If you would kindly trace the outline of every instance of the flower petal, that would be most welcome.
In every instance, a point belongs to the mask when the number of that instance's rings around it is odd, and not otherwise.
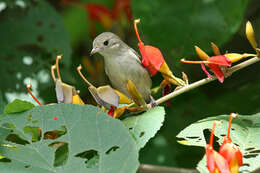
[[[252,24],[248,21],[246,25],[246,35],[248,40],[253,48],[256,49],[257,45],[255,38],[254,30],[253,29]]]
[[[218,56],[213,56],[207,59],[209,60],[206,60],[214,64],[218,65],[227,66],[231,66],[232,64],[232,63],[226,56],[222,55],[216,55]]]
[[[139,106],[144,106],[145,108],[146,103],[144,99],[140,93],[137,89],[134,83],[130,80],[128,80],[126,84],[126,87],[128,92],[135,103]]]
[[[230,173],[229,168],[228,162],[224,159],[225,158],[218,153],[219,152],[214,151],[214,155],[215,163],[217,167],[220,171],[222,173]]]
[[[218,78],[219,82],[223,83],[224,82],[224,78],[225,78],[223,73],[221,69],[218,65],[212,64],[208,64],[209,67],[216,76]]]
[[[122,93],[115,89],[113,90],[118,94],[120,99],[119,100],[119,104],[128,104],[132,103],[132,100],[128,97]]]
[[[243,160],[242,154],[238,147],[234,144],[231,142],[226,142],[228,143],[223,143],[220,148],[219,151],[219,152],[227,161],[230,166],[235,157],[236,158],[238,162],[238,165],[241,166],[243,165],[243,161],[242,158]]]
[[[209,57],[207,54],[208,53],[206,53],[201,49],[197,46],[195,46],[195,50],[197,54],[201,59],[206,61]]]
[[[211,78],[212,77],[206,69],[205,65],[201,63],[201,67],[204,72],[207,76],[209,78]]]
[[[233,63],[238,61],[244,58],[246,58],[252,56],[257,56],[254,54],[248,54],[244,53],[246,54],[231,53],[228,53],[223,56],[225,56]]]
[[[146,46],[141,43],[141,45],[139,42],[138,46],[142,56],[142,64],[146,67],[147,67],[152,76],[156,74],[160,69],[162,65],[165,61],[162,54],[159,49],[152,46]]]
[[[111,106],[109,112],[108,110],[108,115],[112,117],[113,117],[115,109],[115,107],[113,106]]]
[[[85,104],[82,100],[78,94],[76,94],[72,96],[72,104],[76,104],[83,105]]]
[[[213,150],[211,146],[207,144],[206,149],[206,153],[207,167],[210,172],[213,172],[214,171],[216,167],[215,166],[214,154]]]

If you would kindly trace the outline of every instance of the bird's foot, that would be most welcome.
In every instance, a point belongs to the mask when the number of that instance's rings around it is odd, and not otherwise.
[[[150,109],[159,105],[157,104],[155,99],[150,95],[150,98],[151,100],[149,104],[147,104],[147,108]]]

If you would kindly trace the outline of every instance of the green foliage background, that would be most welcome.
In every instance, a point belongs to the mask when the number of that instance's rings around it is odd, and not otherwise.
[[[54,84],[51,80],[49,71],[50,67],[55,61],[56,55],[63,54],[61,69],[64,81],[74,85],[81,90],[81,97],[89,103],[93,103],[85,85],[77,74],[75,68],[82,63],[83,56],[88,56],[92,46],[92,40],[90,36],[89,19],[84,9],[73,6],[62,5],[60,1],[32,0],[22,0],[27,6],[21,7],[13,0],[0,0],[0,3],[6,3],[6,8],[0,11],[0,36],[1,40],[0,47],[0,112],[9,100],[6,93],[26,93],[24,79],[30,77],[38,82],[37,87],[38,96],[46,103],[55,102]],[[258,0],[193,0],[189,1],[167,0],[132,0],[131,2],[134,18],[142,18],[138,29],[145,44],[153,45],[161,49],[170,68],[179,76],[181,71],[185,71],[191,83],[205,77],[199,66],[195,65],[180,64],[179,60],[184,57],[197,60],[193,46],[197,45],[210,54],[210,41],[213,41],[220,46],[222,52],[228,51],[241,53],[245,52],[252,53],[253,51],[246,39],[244,32],[244,27],[247,20],[251,21],[254,27],[258,43],[260,39],[260,6]],[[222,84],[216,81],[175,98],[171,102],[171,106],[165,108],[166,114],[165,121],[160,131],[140,152],[140,162],[154,164],[190,168],[194,168],[199,160],[203,157],[204,149],[188,148],[176,143],[176,135],[188,125],[198,120],[209,116],[236,112],[247,115],[260,112],[259,104],[260,100],[260,79],[259,72],[260,64],[255,64],[234,74]],[[137,50],[137,42],[131,25],[123,25],[119,23],[120,30],[119,35],[130,45]],[[90,71],[84,71],[93,83],[98,86],[109,82],[103,72],[92,79]],[[83,2],[93,2],[106,5],[110,10],[113,6],[114,0],[82,1]],[[153,78],[153,85],[158,86],[162,78],[158,75]],[[96,23],[97,34],[108,30]],[[90,58],[94,69],[94,64],[102,57],[98,55]],[[33,64],[27,65],[23,62],[23,58],[30,56]],[[47,74],[47,80],[43,80],[41,73]],[[155,97],[160,97],[160,92]]]

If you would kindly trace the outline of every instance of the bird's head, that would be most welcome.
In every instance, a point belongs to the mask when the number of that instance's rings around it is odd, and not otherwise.
[[[119,52],[120,48],[124,45],[123,41],[116,35],[110,32],[106,32],[102,33],[95,38],[93,42],[93,48],[90,54],[92,55],[96,53],[99,53],[104,56],[110,56],[115,55]]]

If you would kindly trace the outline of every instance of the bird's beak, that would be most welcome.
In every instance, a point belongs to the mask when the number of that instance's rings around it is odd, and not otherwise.
[[[98,52],[99,52],[100,49],[96,47],[94,47],[91,51],[90,55],[92,56],[94,54]]]

